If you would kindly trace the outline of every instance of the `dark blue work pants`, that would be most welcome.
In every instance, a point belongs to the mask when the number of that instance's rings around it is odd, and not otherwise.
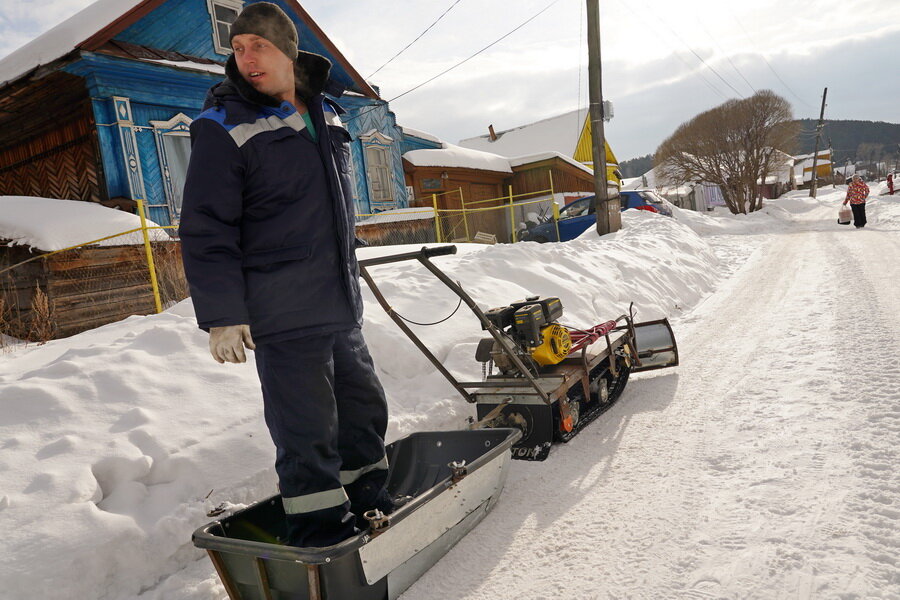
[[[345,331],[257,345],[255,356],[264,399],[265,419],[276,448],[276,468],[288,523],[288,543],[295,546],[318,547],[335,544],[355,534],[355,517],[374,507],[390,513],[392,503],[384,488],[387,472],[384,439],[387,423],[386,400],[360,328]]]

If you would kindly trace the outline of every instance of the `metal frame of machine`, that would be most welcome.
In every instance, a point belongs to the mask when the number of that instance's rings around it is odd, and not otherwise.
[[[431,262],[429,258],[456,253],[456,246],[442,246],[359,261],[361,274],[383,309],[466,401],[477,405],[478,420],[471,427],[515,427],[523,430],[523,437],[512,449],[513,459],[543,460],[548,456],[553,440],[567,441],[605,410],[621,395],[630,373],[678,365],[678,351],[668,319],[634,324],[633,311],[586,330],[571,330],[570,340],[550,340],[563,309],[558,299],[533,297],[501,308],[483,312],[465,290]],[[481,341],[476,358],[486,364],[503,363],[501,374],[487,373],[483,381],[474,382],[458,381],[421,341],[386,300],[369,272],[368,267],[416,259],[460,298],[474,313],[491,337]],[[553,343],[557,358],[532,360],[535,348]],[[546,328],[536,340],[527,321],[531,318]],[[502,327],[514,329],[516,323],[528,330],[518,340]]]

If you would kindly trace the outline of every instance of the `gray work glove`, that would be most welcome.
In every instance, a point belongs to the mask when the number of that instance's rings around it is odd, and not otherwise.
[[[211,327],[209,334],[209,344],[210,352],[214,359],[221,364],[226,362],[235,363],[242,363],[246,362],[244,347],[255,351],[255,345],[251,337],[249,325],[235,325],[220,327]]]

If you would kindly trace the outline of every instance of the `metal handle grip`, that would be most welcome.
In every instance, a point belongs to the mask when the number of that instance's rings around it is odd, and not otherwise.
[[[416,260],[422,258],[454,254],[458,251],[456,245],[447,245],[431,248],[423,247],[418,251],[384,256],[360,260],[359,263],[360,267],[366,267],[410,260]]]
[[[438,256],[456,254],[457,252],[457,245],[446,245],[431,248],[425,247],[421,248],[421,253],[427,258]]]

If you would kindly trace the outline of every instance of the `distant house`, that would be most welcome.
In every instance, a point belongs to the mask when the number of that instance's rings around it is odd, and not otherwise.
[[[588,109],[580,109],[496,133],[490,125],[489,134],[460,140],[459,145],[463,147],[497,154],[508,157],[518,157],[553,152],[572,159],[588,168],[593,169],[591,126]],[[606,145],[607,179],[618,187],[622,179],[618,166],[618,162],[607,140]]]
[[[540,208],[530,205],[526,208],[522,203],[540,200],[548,206],[555,200],[560,205],[593,192],[593,171],[571,158],[552,151],[511,158],[492,153],[458,146],[444,142],[435,136],[405,127],[403,148],[410,148],[402,155],[411,205],[436,208],[450,213],[444,217],[443,227],[449,238],[471,238],[477,230],[494,235],[501,241],[511,240],[513,224],[523,220],[526,212],[540,212]],[[506,206],[511,202],[516,205],[513,219],[507,211],[470,211],[464,219],[457,211]]]
[[[811,153],[802,155],[794,156],[794,170],[795,184],[797,188],[806,188],[811,187],[814,157],[816,155],[815,166],[817,179],[821,182],[833,176],[832,149],[828,149],[820,150],[817,154]]]
[[[641,176],[627,180],[623,185],[622,190],[634,190],[649,189],[656,192],[677,206],[685,209],[703,212],[712,210],[717,206],[724,206],[725,202],[720,188],[716,185],[704,182],[674,182],[659,173],[657,169],[653,168]]]
[[[445,211],[441,227],[446,239],[469,239],[477,230],[504,237],[508,235],[507,218],[499,211],[487,211],[473,212],[464,217],[463,208],[483,209],[503,204],[504,181],[513,174],[508,159],[498,155],[464,148],[442,142],[440,147],[415,149],[404,153],[403,160],[407,184],[412,192],[413,204],[417,206],[432,207]]]
[[[0,195],[33,196],[90,201],[131,211],[139,198],[147,205],[149,218],[162,225],[174,225],[180,216],[182,185],[190,152],[188,126],[201,110],[207,89],[224,78],[224,65],[230,53],[227,31],[243,6],[257,0],[99,0],[0,61]],[[299,32],[301,49],[326,56],[333,62],[331,92],[348,112],[343,117],[352,136],[351,150],[358,213],[367,213],[407,206],[400,146],[401,133],[387,105],[340,52],[310,16],[295,0],[273,0],[294,20]]]
[[[783,194],[788,191],[795,188],[796,170],[794,157],[776,149],[773,148],[775,168],[772,172],[766,174],[764,181],[759,181],[759,191],[763,198],[770,199],[778,198]]]

